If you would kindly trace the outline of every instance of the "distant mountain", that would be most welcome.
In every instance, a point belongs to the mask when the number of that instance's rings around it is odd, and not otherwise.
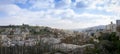
[[[104,29],[106,28],[106,25],[100,25],[98,26],[90,27],[82,29],[72,29],[75,31],[79,31],[80,32],[88,30],[93,30]]]

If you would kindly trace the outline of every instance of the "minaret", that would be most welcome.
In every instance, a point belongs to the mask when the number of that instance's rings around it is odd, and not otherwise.
[[[114,22],[111,22],[110,27],[110,32],[113,32],[113,28],[114,30],[113,25],[114,27],[113,23]]]

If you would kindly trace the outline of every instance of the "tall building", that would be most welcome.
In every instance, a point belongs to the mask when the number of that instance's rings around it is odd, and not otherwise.
[[[116,22],[117,26],[120,26],[120,20],[117,20]]]
[[[117,20],[116,23],[117,27],[116,32],[117,30],[117,36],[119,36],[120,38],[120,20]]]

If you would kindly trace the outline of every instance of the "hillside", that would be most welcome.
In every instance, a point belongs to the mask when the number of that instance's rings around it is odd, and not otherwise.
[[[75,31],[73,31],[58,29],[47,27],[41,26],[37,26],[21,25],[10,25],[8,26],[0,26],[0,47],[3,47],[1,50],[4,50],[4,46],[5,48],[6,46],[8,50],[9,49],[12,47],[16,49],[16,51],[19,51],[17,47],[23,47],[27,50],[37,49],[40,49],[38,50],[42,52],[37,52],[33,50],[34,53],[46,53],[51,52],[49,53],[54,53],[58,52],[58,51],[63,53],[67,53],[69,54],[71,50],[72,51],[74,52],[73,54],[77,52],[75,50],[81,49],[82,50],[81,52],[85,51],[85,49],[83,48],[89,47],[93,47],[93,44],[90,44],[92,40],[91,40],[89,36],[87,36],[82,33]],[[25,52],[23,51],[23,53],[27,53]],[[23,48],[20,49],[23,50]],[[19,53],[21,53],[20,51]],[[30,49],[29,48],[30,46]],[[44,51],[45,50],[47,51]]]
[[[75,31],[83,32],[93,30],[105,29],[106,27],[106,25],[98,25],[100,26],[95,26],[86,28],[80,29],[72,29]]]

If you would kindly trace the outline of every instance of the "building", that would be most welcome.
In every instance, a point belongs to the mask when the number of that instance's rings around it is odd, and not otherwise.
[[[111,24],[107,25],[106,28],[107,32],[116,32],[116,24],[112,24],[114,23],[112,21]]]
[[[119,36],[120,38],[120,20],[117,20],[116,23],[117,27],[116,32],[117,30],[117,36]]]

